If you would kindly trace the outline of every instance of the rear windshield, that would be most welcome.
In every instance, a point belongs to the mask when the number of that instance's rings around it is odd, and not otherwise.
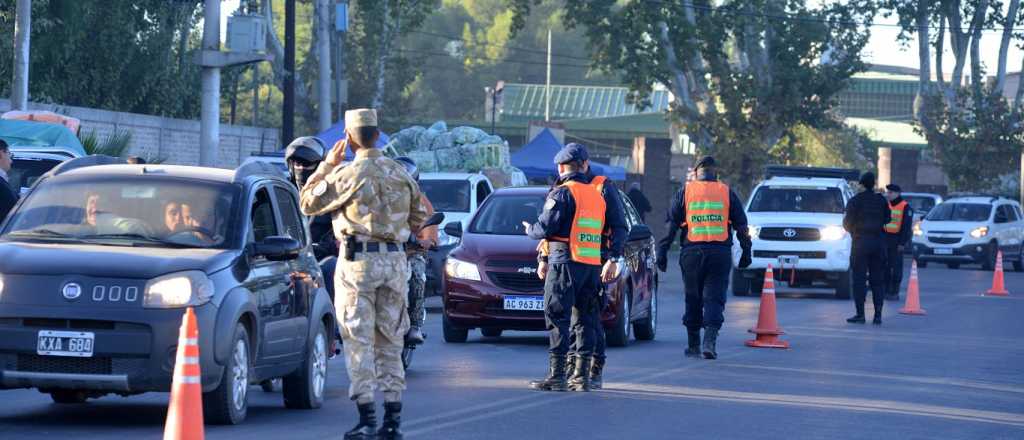
[[[544,196],[512,195],[489,198],[475,218],[469,228],[469,233],[499,235],[525,235],[526,232],[522,222],[535,223],[543,208]]]
[[[988,204],[972,203],[954,203],[947,202],[940,204],[931,211],[926,218],[928,221],[954,221],[977,222],[987,221],[990,217],[992,205]]]
[[[844,213],[844,204],[841,191],[837,188],[775,187],[760,187],[753,197],[748,212],[801,212],[824,213]]]
[[[430,201],[435,211],[442,212],[470,212],[470,185],[468,181],[464,180],[432,180],[420,179],[419,184],[420,188]]]

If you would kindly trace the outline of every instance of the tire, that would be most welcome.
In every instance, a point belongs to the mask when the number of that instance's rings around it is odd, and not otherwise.
[[[298,370],[283,378],[283,394],[285,407],[292,409],[311,409],[320,408],[324,401],[324,394],[327,375],[328,343],[328,336],[323,322],[318,320],[313,336],[308,342],[303,363]]]
[[[989,248],[982,262],[982,269],[986,271],[994,271],[997,255],[998,244],[995,242],[990,243]]]
[[[848,299],[851,297],[852,283],[851,271],[841,272],[839,280],[837,280],[835,288],[836,292],[836,299]]]
[[[629,304],[632,292],[631,288],[628,288],[618,306],[617,315],[614,327],[606,332],[606,340],[607,346],[618,347],[624,347],[628,345],[630,341],[632,326],[629,319],[631,308]]]
[[[651,341],[655,339],[657,330],[658,296],[658,281],[656,277],[654,279],[654,285],[648,317],[633,324],[633,330],[638,340],[647,341]]]
[[[481,332],[483,336],[491,338],[496,338],[501,337],[503,331],[502,329],[486,328],[481,328]]]
[[[248,401],[248,390],[251,365],[251,350],[248,332],[243,324],[237,323],[231,345],[231,351],[219,385],[215,390],[203,394],[203,401],[204,419],[210,424],[233,425],[241,423],[247,417]]]
[[[61,404],[81,404],[87,401],[88,396],[85,391],[77,390],[55,390],[49,392],[50,396],[54,403]]]
[[[960,267],[960,263],[946,263],[947,268],[954,270],[959,269]]]
[[[751,281],[743,276],[741,271],[737,269],[732,270],[731,280],[732,292],[734,296],[748,296],[751,292]]]
[[[458,328],[451,323],[447,315],[443,315],[442,319],[443,337],[446,343],[465,343],[468,338],[468,329]]]

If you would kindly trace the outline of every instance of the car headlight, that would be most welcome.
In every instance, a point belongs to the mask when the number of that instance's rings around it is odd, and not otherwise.
[[[457,245],[460,242],[458,237],[451,236],[447,234],[442,231],[439,231],[439,238],[438,245],[441,246]]]
[[[757,225],[748,225],[748,232],[751,238],[758,238],[761,227]]]
[[[146,284],[143,306],[149,308],[176,308],[206,304],[212,298],[214,291],[213,283],[202,271],[186,271],[165,275],[151,280]]]
[[[445,268],[448,276],[454,278],[476,281],[481,281],[480,274],[477,265],[449,257],[446,262]]]
[[[842,227],[833,225],[825,227],[820,230],[820,236],[821,240],[826,241],[835,241],[843,239],[846,235],[846,231]]]
[[[922,223],[918,222],[913,225],[913,235],[916,236],[921,236],[923,235],[923,231],[921,227],[921,224]]]
[[[981,226],[970,231],[969,235],[974,238],[981,238],[987,236],[989,229],[987,226]]]
[[[0,300],[2,300],[2,298],[4,287],[4,280],[2,275],[0,275]]]

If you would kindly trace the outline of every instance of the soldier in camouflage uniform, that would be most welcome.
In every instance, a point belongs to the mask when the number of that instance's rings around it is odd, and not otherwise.
[[[406,249],[411,275],[409,286],[409,301],[410,329],[406,336],[406,341],[417,345],[425,342],[425,336],[421,330],[424,323],[424,306],[427,275],[427,251],[436,248],[439,240],[438,226],[434,225],[422,228]],[[413,179],[419,183],[419,172],[415,163],[411,158],[403,156],[395,159],[398,163],[402,164]],[[435,212],[431,203],[425,193],[421,193],[421,201],[426,211],[428,218]]]
[[[301,193],[301,210],[308,216],[331,214],[335,234],[342,243],[342,252],[335,275],[336,298],[335,304],[344,342],[344,349],[351,383],[349,393],[351,399],[356,401],[360,416],[359,424],[345,435],[345,439],[401,439],[400,424],[401,396],[406,384],[400,355],[410,320],[406,311],[409,270],[403,245],[412,233],[417,233],[427,216],[420,202],[420,190],[403,167],[373,147],[378,136],[376,112],[370,109],[346,111],[345,122],[349,142],[339,142],[310,178]],[[375,390],[383,391],[385,414],[382,427],[377,431],[374,398]],[[354,151],[355,159],[346,166],[340,167],[346,145]]]

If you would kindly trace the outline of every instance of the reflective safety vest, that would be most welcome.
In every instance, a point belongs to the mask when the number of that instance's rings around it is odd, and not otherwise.
[[[569,237],[552,237],[551,240],[568,243],[572,261],[585,264],[601,266],[601,250],[605,220],[606,204],[602,194],[603,186],[606,180],[604,176],[596,176],[590,184],[573,181],[564,182],[561,186],[568,188],[575,204],[575,214],[573,219]],[[547,254],[547,245],[543,241],[540,246],[543,253]]]
[[[891,219],[889,223],[884,226],[884,230],[888,233],[893,234],[899,234],[902,228],[904,218],[904,214],[907,208],[908,202],[904,200],[895,205],[889,204],[891,215]]]
[[[695,181],[686,183],[684,206],[686,218],[681,226],[687,228],[687,240],[691,242],[723,242],[729,239],[729,187],[721,182],[711,181]]]

